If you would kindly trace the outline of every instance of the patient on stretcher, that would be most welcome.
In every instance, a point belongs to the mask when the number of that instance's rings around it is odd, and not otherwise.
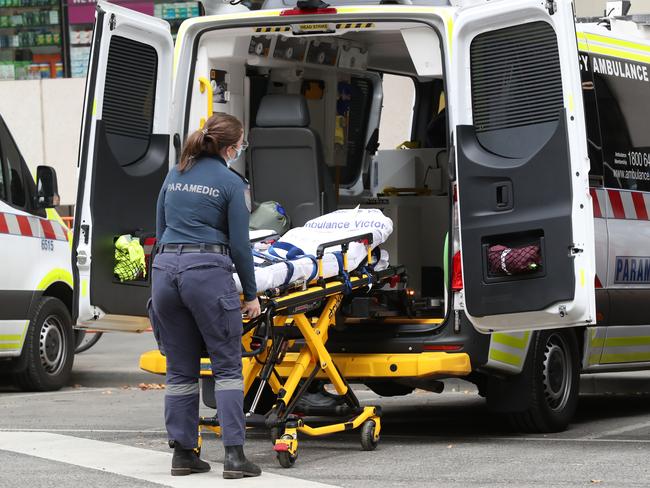
[[[264,241],[254,243],[255,274],[258,293],[281,286],[306,284],[315,280],[319,271],[316,256],[317,248],[322,244],[369,233],[374,237],[370,245],[373,250],[373,260],[370,264],[377,271],[388,267],[388,253],[376,248],[388,239],[393,229],[392,221],[377,209],[362,209],[358,207],[354,209],[339,210],[308,221],[304,226],[289,230],[276,242],[269,244]],[[326,250],[322,262],[322,277],[326,279],[339,275],[343,269],[343,259],[340,245]],[[347,252],[347,270],[351,271],[367,263],[367,253],[366,244],[359,242],[351,242]],[[251,231],[251,239],[254,241],[264,237],[264,231]],[[239,292],[242,288],[238,277],[235,273],[234,278]]]

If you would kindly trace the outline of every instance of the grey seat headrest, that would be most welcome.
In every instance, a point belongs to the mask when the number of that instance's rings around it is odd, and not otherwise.
[[[256,117],[256,126],[261,127],[307,127],[310,123],[310,118],[307,104],[305,98],[300,95],[285,95],[277,94],[275,95],[267,95],[262,98]]]

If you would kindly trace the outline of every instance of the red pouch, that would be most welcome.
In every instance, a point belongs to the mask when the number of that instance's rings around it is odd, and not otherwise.
[[[491,276],[507,276],[533,273],[537,271],[541,268],[542,262],[540,250],[539,246],[535,245],[520,247],[508,247],[501,245],[489,247],[488,254],[489,272]]]

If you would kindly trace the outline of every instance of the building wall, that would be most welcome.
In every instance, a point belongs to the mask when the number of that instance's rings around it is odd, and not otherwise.
[[[85,79],[50,79],[35,81],[0,81],[0,112],[12,133],[33,174],[37,165],[46,164],[56,168],[62,205],[75,204],[76,194],[77,163],[78,145],[82,114],[82,108],[85,85]]]
[[[77,78],[34,81],[0,81],[0,112],[9,126],[30,167],[35,171],[36,165],[45,164],[53,166],[57,171],[62,205],[73,205],[76,200],[76,188],[78,148],[85,80]],[[400,102],[400,97],[390,96],[391,92],[403,94],[412,89],[406,80],[395,77],[386,83],[386,102],[384,107],[382,129],[382,147],[386,149],[394,147],[403,141],[409,123],[405,113],[411,109]],[[601,15],[605,8],[605,0],[576,0],[576,11],[579,16],[590,16]],[[650,13],[650,0],[633,0],[631,13]],[[391,130],[390,123],[394,127],[400,130]]]

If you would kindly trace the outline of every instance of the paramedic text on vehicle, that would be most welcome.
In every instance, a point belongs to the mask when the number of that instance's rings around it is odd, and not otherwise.
[[[242,312],[253,318],[260,314],[260,306],[256,296],[254,268],[248,233],[249,213],[245,196],[247,185],[244,179],[228,168],[227,164],[237,158],[245,148],[242,125],[235,117],[225,114],[216,114],[209,118],[204,127],[188,137],[178,166],[169,172],[159,195],[157,211],[157,237],[160,251],[154,258],[152,276],[152,322],[159,331],[159,337],[166,355],[167,369],[165,404],[165,420],[170,442],[174,447],[171,474],[178,475],[209,471],[210,465],[199,458],[194,450],[198,442],[200,358],[203,342],[207,347],[215,380],[215,393],[225,453],[223,478],[237,478],[260,475],[260,468],[246,459],[243,450],[245,430],[241,352]],[[242,283],[245,301],[242,307],[233,277],[233,262]]]

